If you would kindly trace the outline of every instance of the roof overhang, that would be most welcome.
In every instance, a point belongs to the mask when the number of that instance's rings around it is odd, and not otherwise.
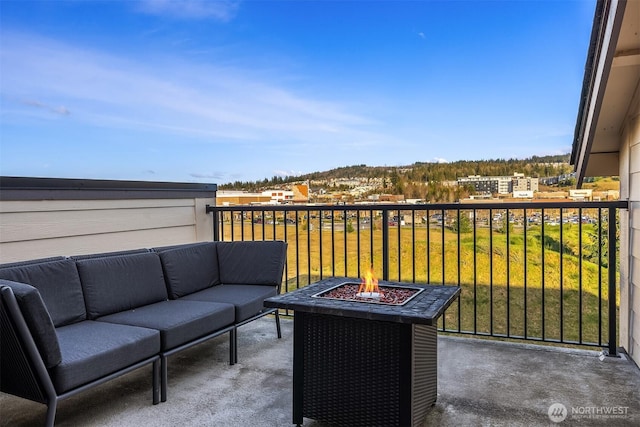
[[[599,0],[596,7],[576,126],[571,157],[571,161],[577,173],[578,187],[586,176],[612,176],[619,175],[619,155],[623,128],[632,100],[640,79],[640,2],[623,0]]]

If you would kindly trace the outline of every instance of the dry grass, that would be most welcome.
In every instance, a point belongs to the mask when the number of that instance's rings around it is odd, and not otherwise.
[[[523,228],[511,230],[508,242],[505,234],[480,228],[475,233],[457,234],[441,227],[391,227],[389,242],[389,280],[438,284],[459,284],[462,288],[461,298],[448,309],[444,318],[444,329],[502,336],[601,344],[607,342],[608,301],[607,279],[608,269],[578,257],[578,226],[564,225],[563,256],[556,247],[542,244],[538,228],[528,229],[525,237]],[[382,278],[382,233],[379,226],[351,232],[312,229],[310,233],[303,224],[296,225],[263,225],[244,222],[244,231],[235,223],[234,239],[259,240],[281,239],[288,241],[287,290],[304,286],[323,277],[336,276],[361,277],[366,269],[373,266],[377,276]],[[545,233],[553,242],[558,236],[560,226],[546,228]],[[225,240],[231,240],[230,227],[226,226]],[[593,230],[584,225],[583,235]]]

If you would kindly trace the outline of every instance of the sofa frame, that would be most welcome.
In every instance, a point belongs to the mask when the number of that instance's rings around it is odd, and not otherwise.
[[[235,308],[236,318],[229,323],[180,344],[165,349],[158,343],[159,350],[131,363],[127,363],[106,374],[61,391],[57,389],[50,362],[37,327],[42,325],[34,325],[34,314],[26,301],[38,300],[50,318],[49,310],[37,286],[3,277],[3,269],[26,268],[64,260],[76,263],[90,263],[94,260],[109,262],[129,257],[142,256],[148,258],[161,257],[169,251],[199,251],[207,245],[233,244],[234,252],[254,254],[268,251],[272,260],[269,279],[260,279],[260,273],[248,276],[250,280],[256,279],[257,285],[272,286],[274,290],[267,291],[279,295],[286,256],[286,242],[276,241],[248,241],[244,242],[211,242],[99,254],[53,258],[0,265],[0,391],[47,405],[45,426],[54,426],[58,402],[135,370],[151,365],[152,385],[152,401],[154,405],[167,400],[168,368],[168,358],[172,355],[229,332],[229,360],[230,366],[238,362],[237,328],[259,318],[271,314],[275,317],[277,337],[282,338],[278,309],[265,309],[260,297],[249,305],[250,315],[238,318],[239,306],[227,301],[200,301],[197,292],[184,296],[197,300],[193,304],[199,307],[220,306],[227,314]],[[160,343],[160,332],[138,324],[129,325],[109,322],[109,315],[103,318],[89,319],[84,322],[108,323],[115,327],[132,328],[139,330],[148,330],[149,340],[156,339]],[[170,287],[166,265],[162,264],[166,287]],[[260,260],[239,260],[242,265],[253,262],[260,264]],[[231,284],[228,288],[233,301],[233,286],[244,286]],[[215,284],[202,290],[209,290],[221,285]],[[57,327],[51,324],[55,331],[54,335],[58,336]],[[180,299],[171,297],[166,302]],[[86,288],[82,289],[87,299]],[[129,311],[136,313],[135,308]]]

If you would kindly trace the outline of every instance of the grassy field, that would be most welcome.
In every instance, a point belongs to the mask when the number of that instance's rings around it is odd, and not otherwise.
[[[566,224],[545,226],[544,237],[539,225],[527,227],[512,227],[509,232],[477,228],[475,232],[457,234],[447,227],[422,225],[414,227],[389,227],[389,280],[437,284],[459,284],[462,288],[461,298],[448,309],[444,318],[444,329],[502,336],[601,344],[607,342],[608,302],[606,253],[598,254],[598,231],[594,224]],[[234,223],[234,239],[261,240],[280,239],[288,241],[287,279],[286,286],[288,290],[306,285],[323,277],[336,276],[361,277],[372,265],[378,277],[382,278],[382,233],[380,225],[359,230],[332,230],[302,225],[268,225],[245,223]],[[227,225],[224,240],[230,240],[231,227]]]

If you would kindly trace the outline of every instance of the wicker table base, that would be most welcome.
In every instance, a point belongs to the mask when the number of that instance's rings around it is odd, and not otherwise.
[[[305,417],[337,425],[354,426],[412,426],[421,424],[437,396],[437,335],[435,326],[405,324],[296,312],[294,323],[294,382],[293,423],[301,425]]]

